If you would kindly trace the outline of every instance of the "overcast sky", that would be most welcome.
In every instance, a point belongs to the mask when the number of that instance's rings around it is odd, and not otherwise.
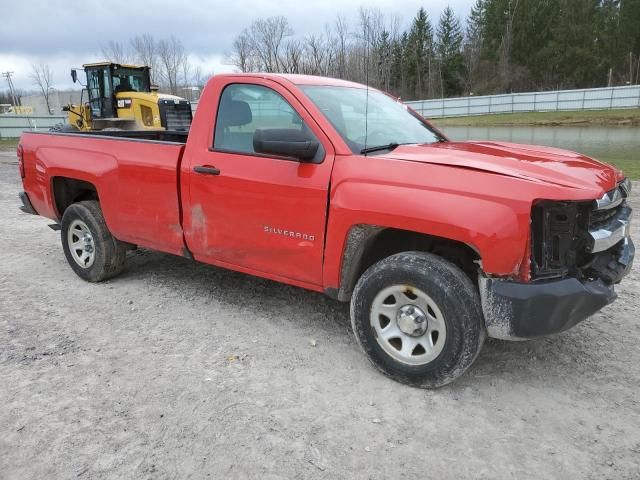
[[[463,21],[474,0],[433,0],[425,1],[403,0],[327,0],[311,2],[302,0],[228,0],[224,1],[190,0],[110,0],[106,1],[88,0],[8,0],[3,7],[3,20],[0,29],[0,72],[13,71],[15,87],[28,90],[35,88],[29,77],[32,63],[48,63],[54,71],[54,87],[61,89],[72,87],[69,69],[93,61],[102,60],[101,46],[112,39],[127,44],[130,37],[147,32],[152,33],[157,39],[174,35],[182,41],[194,64],[200,67],[203,73],[220,73],[233,71],[233,67],[225,63],[233,38],[255,19],[278,15],[287,17],[296,35],[323,31],[325,24],[333,22],[337,15],[343,16],[355,27],[359,5],[378,8],[387,15],[398,15],[405,29],[420,6],[424,6],[434,23],[448,3]],[[4,78],[0,77],[0,91],[7,88]]]

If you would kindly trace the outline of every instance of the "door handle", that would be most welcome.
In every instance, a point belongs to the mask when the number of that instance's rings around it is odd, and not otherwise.
[[[192,170],[197,173],[209,175],[218,175],[220,174],[220,170],[218,168],[211,166],[197,166]]]

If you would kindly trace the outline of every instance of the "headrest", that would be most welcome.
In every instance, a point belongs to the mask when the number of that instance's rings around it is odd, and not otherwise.
[[[244,101],[227,99],[223,99],[218,115],[220,116],[220,121],[226,126],[240,126],[248,124],[252,122],[252,113],[248,103]]]

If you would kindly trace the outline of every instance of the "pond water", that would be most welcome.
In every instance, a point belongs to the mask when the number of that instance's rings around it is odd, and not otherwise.
[[[557,147],[579,152],[593,157],[614,155],[618,158],[630,158],[640,160],[640,128],[628,127],[552,127],[510,126],[483,127],[445,126],[440,129],[452,140],[492,140]]]

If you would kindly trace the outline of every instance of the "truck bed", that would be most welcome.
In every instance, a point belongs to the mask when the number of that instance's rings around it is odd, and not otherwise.
[[[123,241],[175,254],[182,254],[184,246],[180,217],[179,184],[179,170],[187,132],[160,132],[108,131],[109,132],[74,133],[36,132],[23,134],[21,142],[24,149],[25,189],[29,194],[31,202],[38,214],[57,221],[61,218],[59,204],[72,199],[62,193],[71,179],[82,181],[94,186],[108,227],[115,237]]]

